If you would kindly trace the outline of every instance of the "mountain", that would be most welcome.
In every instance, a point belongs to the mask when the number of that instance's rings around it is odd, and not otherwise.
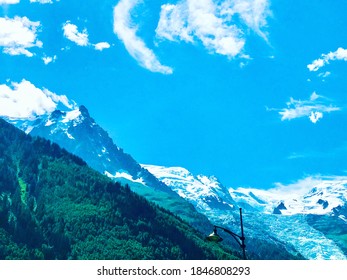
[[[239,219],[238,208],[243,207],[248,241],[247,252],[250,258],[259,259],[276,259],[317,258],[317,256],[308,254],[307,244],[317,244],[317,240],[323,244],[327,240],[324,235],[315,235],[310,233],[316,240],[307,240],[307,242],[295,242],[287,239],[293,238],[297,241],[297,236],[303,232],[293,232],[284,236],[282,235],[288,228],[295,227],[296,219],[273,216],[267,214],[275,212],[287,217],[286,213],[295,212],[294,198],[283,201],[283,198],[276,197],[270,192],[263,194],[261,190],[254,190],[240,189],[230,192],[216,177],[199,175],[195,176],[185,169],[180,167],[168,168],[150,165],[141,165],[115,144],[104,129],[100,127],[90,115],[86,107],[81,106],[66,110],[56,110],[49,114],[38,116],[32,119],[6,119],[11,123],[32,136],[39,136],[50,140],[83,159],[88,165],[117,182],[129,185],[132,190],[151,201],[179,216],[204,234],[208,234],[211,229],[211,223],[220,224],[235,232],[239,232]],[[324,197],[320,197],[316,204],[317,209],[327,211],[338,205]],[[306,220],[300,221],[305,233],[312,229],[315,219],[311,219],[310,226]],[[338,250],[330,256],[322,254],[325,258],[342,257]],[[239,249],[237,244],[226,241],[235,251]],[[279,224],[278,229],[272,229],[273,224]],[[282,224],[278,219],[288,219]],[[311,200],[312,204],[316,196],[312,195]],[[332,246],[328,241],[327,246]]]
[[[250,238],[248,242],[252,248],[252,244],[258,240],[265,240],[277,246],[283,246],[285,250],[295,255],[298,253],[308,259],[346,259],[347,253],[347,221],[346,217],[347,185],[347,180],[323,180],[319,182],[314,180],[305,182],[304,187],[291,189],[283,186],[268,190],[261,190],[248,188],[228,189],[221,184],[214,176],[210,177],[202,175],[195,176],[185,169],[180,167],[165,167],[149,165],[142,165],[146,168],[160,180],[169,186],[182,197],[193,203],[197,210],[207,216],[212,222],[229,228],[236,233],[240,233],[238,212],[233,209],[243,208],[245,233]],[[253,252],[259,252],[259,246]],[[248,250],[253,249],[248,246]]]
[[[203,176],[194,177],[186,170],[182,168],[171,169],[169,173],[172,180],[163,180],[159,179],[146,169],[151,166],[142,166],[115,144],[105,131],[96,123],[84,106],[68,110],[56,110],[49,114],[38,116],[33,119],[6,119],[30,135],[43,137],[52,141],[86,161],[88,165],[117,182],[129,185],[131,190],[182,218],[205,235],[209,234],[212,228],[211,221],[215,223],[221,222],[230,228],[239,220],[236,204],[226,189],[216,178]],[[289,246],[285,247],[279,240],[270,243],[264,239],[264,235],[255,235],[247,249],[248,258],[257,259],[290,259],[301,258],[297,251]],[[239,252],[238,245],[232,242],[228,243],[237,252]],[[181,178],[176,188],[172,186]],[[186,184],[184,188],[179,186]]]
[[[219,182],[217,178],[213,176],[209,177],[201,175],[195,176],[186,169],[179,167],[175,167],[167,168],[159,166],[147,165],[142,165],[142,167],[146,169],[157,177],[161,181],[171,188],[174,191],[191,203],[198,209],[208,211],[214,209],[227,210],[234,210],[236,203],[231,197],[226,188]]]
[[[333,214],[339,206],[344,206],[347,202],[347,179],[335,180],[331,180],[327,179],[320,182],[309,182],[303,187],[292,190],[283,186],[267,190],[263,190],[247,188],[239,188],[235,190],[231,190],[231,197],[240,204],[250,207],[256,211],[268,214],[272,213],[284,215],[307,214],[320,215]],[[342,214],[341,219],[346,219]]]
[[[124,187],[92,169],[80,158],[67,152],[56,144],[42,138],[32,138],[0,118],[0,259],[235,259],[235,257],[221,248],[205,241],[203,236],[182,220],[131,191],[128,187]]]
[[[280,240],[285,240],[292,245],[307,258],[312,259],[347,259],[347,214],[346,210],[347,202],[347,178],[326,178],[316,180],[308,178],[295,187],[279,186],[275,188],[267,190],[260,190],[248,188],[239,188],[235,190],[231,190],[230,193],[234,200],[244,207],[253,212],[257,212],[266,217],[262,223],[268,227],[270,232]]]
[[[205,216],[197,212],[193,206],[174,192],[154,176],[146,169],[142,168],[132,157],[116,145],[105,130],[99,126],[91,116],[85,106],[75,107],[75,108],[64,110],[60,109],[56,110],[49,114],[38,116],[32,119],[24,119],[6,118],[6,120],[27,133],[33,136],[39,136],[56,143],[71,153],[80,157],[90,166],[101,173],[106,175],[115,181],[129,185],[132,190],[141,195],[176,214],[180,217],[185,220],[205,234],[210,230],[211,224]]]
[[[147,185],[168,192],[168,188],[145,169],[142,168],[131,156],[127,154],[113,142],[105,130],[102,129],[91,117],[86,107],[82,106],[69,111],[54,110],[51,114],[41,116],[33,120],[9,120],[17,127],[33,136],[39,136],[51,140],[72,153],[83,158],[91,167],[100,172],[114,178],[123,177],[135,182],[143,183]]]

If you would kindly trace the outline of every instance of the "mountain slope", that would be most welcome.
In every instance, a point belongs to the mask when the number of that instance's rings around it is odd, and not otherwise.
[[[266,259],[286,259],[301,258],[307,251],[303,243],[288,242],[289,234],[287,239],[282,235],[284,228],[280,231],[271,230],[271,226],[268,222],[268,216],[264,216],[265,209],[277,210],[280,214],[285,206],[280,205],[280,200],[276,206],[276,200],[262,200],[258,192],[244,192],[240,189],[231,193],[214,177],[209,177],[201,175],[195,176],[183,168],[166,168],[148,165],[140,166],[131,156],[124,153],[112,140],[108,135],[90,116],[86,108],[83,106],[67,111],[56,110],[50,114],[37,117],[35,120],[9,120],[31,135],[38,135],[57,143],[69,151],[81,157],[92,167],[116,181],[129,185],[132,190],[162,207],[169,210],[188,222],[203,233],[208,234],[211,229],[211,222],[224,225],[235,232],[239,232],[239,221],[238,208],[243,207],[248,240],[247,251],[251,258]],[[230,241],[229,245],[238,250],[237,245]],[[289,218],[286,222],[289,228],[293,224]],[[323,199],[319,207],[325,207],[326,203]],[[271,217],[273,224],[277,223],[276,218]],[[305,230],[312,229],[304,223]],[[306,254],[306,258],[311,258],[311,254]],[[301,250],[300,246],[305,249]]]
[[[86,107],[82,106],[70,111],[66,111],[56,110],[50,114],[41,116],[33,121],[30,120],[18,122],[14,119],[9,121],[30,135],[43,137],[57,143],[62,147],[74,154],[81,157],[93,168],[101,173],[106,173],[110,176],[119,177],[123,173],[128,175],[131,180],[142,182],[152,187],[167,191],[168,189],[165,185],[157,180],[154,176],[144,169],[129,155],[125,153],[114,143],[105,130],[102,129],[91,117]]]
[[[202,232],[207,233],[211,226],[207,218],[196,211],[192,205],[188,203],[136,162],[130,155],[126,153],[114,143],[105,130],[101,128],[89,114],[88,110],[83,106],[66,111],[56,110],[49,114],[39,116],[33,120],[5,119],[17,127],[33,136],[39,136],[57,143],[68,151],[82,158],[90,166],[101,173],[106,175],[116,181],[128,184],[132,190],[152,201],[176,214],[187,221]]]
[[[185,169],[180,167],[173,167],[167,168],[159,166],[147,165],[141,165],[146,169],[156,176],[159,180],[163,182],[182,197],[186,199],[196,207],[202,210],[220,209],[227,210],[233,210],[235,202],[231,197],[225,187],[214,177],[209,177],[201,175],[195,176]]]
[[[129,188],[123,187],[88,167],[84,161],[60,148],[59,146],[41,138],[36,139],[27,135],[0,119],[0,259],[214,259],[235,258],[220,248],[205,242],[199,234],[187,224],[170,213],[158,207],[132,192]]]

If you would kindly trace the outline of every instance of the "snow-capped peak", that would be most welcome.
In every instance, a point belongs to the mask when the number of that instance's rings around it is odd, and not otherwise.
[[[81,112],[79,108],[69,111],[63,111],[57,110],[48,116],[46,118],[45,126],[48,127],[53,125],[59,123],[67,125],[69,123],[73,122],[73,126],[75,126],[79,123],[81,122],[80,115],[81,117]]]
[[[235,206],[266,214],[281,214],[285,215],[306,214],[316,214],[320,215],[332,213],[335,208],[345,205],[347,201],[347,177],[308,177],[293,184],[288,185],[276,184],[276,187],[268,190],[249,188],[241,188],[227,190],[214,176],[199,175],[195,176],[185,168],[179,167],[168,167],[149,165],[141,165],[182,197],[188,200],[198,208],[206,210],[216,209],[227,206],[231,208]]]
[[[186,169],[181,167],[169,167],[149,165],[142,164],[141,166],[157,177],[157,178],[168,186],[182,197],[186,199],[198,208],[203,209],[220,208],[232,210],[234,202],[230,196],[227,189],[220,183],[216,177],[212,176],[210,177],[202,175],[195,176]]]
[[[286,215],[303,214],[316,214],[321,215],[329,213],[332,213],[334,208],[344,205],[347,201],[347,177],[337,177],[333,178],[325,177],[309,177],[299,181],[297,183],[285,186],[277,183],[277,187],[268,190],[264,190],[249,188],[230,189],[230,193],[235,201],[244,205],[248,205],[257,210],[264,213],[271,214],[273,213]]]

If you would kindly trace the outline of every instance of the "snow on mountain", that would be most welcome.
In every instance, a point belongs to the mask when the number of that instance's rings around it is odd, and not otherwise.
[[[309,178],[288,186],[280,185],[272,189],[266,190],[247,188],[228,189],[220,183],[216,177],[200,175],[195,176],[186,169],[179,167],[165,167],[149,165],[140,165],[129,155],[123,152],[94,120],[84,106],[77,107],[76,103],[68,101],[65,96],[59,96],[44,90],[39,91],[26,82],[13,86],[13,91],[25,94],[29,92],[38,93],[37,98],[44,100],[46,105],[42,108],[33,107],[24,114],[17,114],[17,99],[12,100],[8,107],[12,110],[1,110],[0,115],[4,117],[11,123],[34,136],[40,136],[57,143],[70,152],[84,159],[91,167],[115,180],[123,179],[127,182],[133,183],[137,191],[162,206],[187,219],[201,229],[209,226],[206,216],[212,222],[229,228],[235,232],[239,232],[238,207],[244,208],[244,222],[247,238],[255,238],[266,241],[271,240],[276,248],[280,244],[284,244],[286,250],[290,253],[293,248],[307,258],[312,259],[345,259],[347,246],[342,253],[338,239],[332,239],[321,230],[322,226],[328,224],[326,230],[330,233],[330,222],[332,227],[338,225],[340,232],[335,236],[344,236],[347,231],[347,212],[346,208],[347,194],[347,177],[332,178]],[[314,218],[308,220],[308,214],[313,214]],[[206,217],[201,218],[195,209]],[[319,217],[329,217],[322,221]],[[25,86],[23,90],[20,85]]]
[[[90,115],[86,107],[82,106],[69,109],[65,106],[65,110],[54,110],[53,112],[37,116],[34,118],[5,118],[6,120],[32,136],[39,136],[55,142],[70,152],[82,158],[93,168],[103,174],[105,174],[114,179],[119,178],[123,178],[134,182],[138,182],[166,192],[171,190],[145,169],[144,169],[129,155],[125,153],[115,144],[106,131],[99,126]]]
[[[328,177],[324,178],[314,177],[309,177],[294,184],[286,186],[278,184],[277,187],[267,190],[263,190],[248,188],[229,189],[231,196],[237,203],[246,207],[250,207],[257,211],[268,214],[280,214],[284,215],[307,214],[311,214],[322,215],[332,213],[335,208],[345,205],[347,201],[347,177]]]
[[[209,177],[202,175],[195,176],[186,169],[179,167],[168,167],[149,165],[142,164],[141,166],[153,174],[161,181],[170,187],[174,191],[194,205],[197,208],[202,209],[207,211],[213,209],[233,210],[235,202],[233,200],[225,187],[220,183],[216,177],[212,176]]]
[[[216,209],[232,209],[240,207],[248,210],[255,211],[266,214],[280,214],[284,215],[307,214],[313,214],[322,215],[332,213],[336,207],[345,205],[347,201],[347,177],[328,178],[309,177],[294,184],[286,186],[279,184],[274,188],[266,190],[251,188],[246,188],[228,189],[221,184],[216,177],[200,175],[195,176],[186,169],[181,167],[168,167],[149,165],[141,165],[181,196],[189,201],[198,208],[207,210]]]
[[[336,241],[339,237],[338,233],[334,240],[318,229],[316,224],[321,225],[318,218],[315,223],[315,218],[307,219],[307,213],[313,217],[321,217],[325,214],[333,227],[341,221],[346,222],[345,215],[338,210],[345,205],[347,200],[347,178],[342,177],[332,178],[319,178],[309,177],[294,184],[286,186],[278,184],[276,188],[265,190],[250,188],[226,189],[215,176],[208,177],[203,175],[195,176],[185,169],[180,167],[167,167],[148,165],[142,165],[163,182],[170,186],[173,190],[193,204],[197,210],[207,216],[212,222],[229,228],[235,232],[239,232],[238,211],[232,211],[243,207],[245,232],[248,238],[263,239],[267,241],[273,240],[274,244],[283,243],[288,251],[294,249],[307,259],[346,259],[346,255]],[[347,226],[340,226],[342,237]]]
[[[126,179],[132,182],[139,183],[145,185],[146,185],[143,179],[142,178],[134,179],[128,172],[124,171],[116,172],[115,175],[110,174],[109,172],[105,171],[104,174],[110,178],[113,179],[118,180],[116,179],[122,178]]]

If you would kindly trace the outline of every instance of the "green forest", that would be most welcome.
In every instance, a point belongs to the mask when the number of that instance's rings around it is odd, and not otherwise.
[[[0,120],[0,259],[84,259],[131,259],[238,259],[233,252],[215,244],[206,242],[201,234],[181,219],[131,191],[128,186],[122,186],[88,167],[82,159],[70,154],[55,144],[41,138],[32,138],[1,119]]]

